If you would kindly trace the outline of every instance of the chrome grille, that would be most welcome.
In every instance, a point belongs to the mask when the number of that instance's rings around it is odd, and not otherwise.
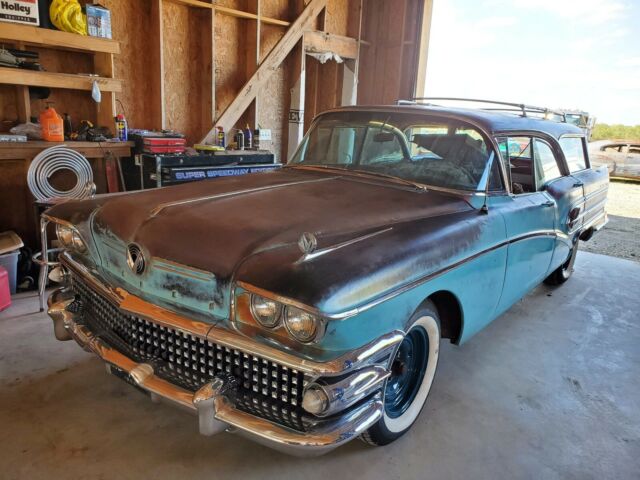
[[[224,372],[229,373],[237,378],[239,385],[237,406],[246,412],[302,430],[304,413],[301,408],[304,374],[298,371],[236,349],[228,348],[179,330],[163,326],[139,317],[124,313],[111,303],[82,282],[77,276],[72,276],[72,288],[83,310],[82,320],[87,327],[118,351],[138,362],[144,362],[152,365],[156,375],[172,383],[194,392],[217,375]]]

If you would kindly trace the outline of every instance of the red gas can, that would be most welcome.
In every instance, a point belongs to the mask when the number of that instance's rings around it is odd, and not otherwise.
[[[0,311],[1,311],[7,308],[11,305],[11,299],[9,285],[9,278],[7,270],[4,267],[0,266]]]

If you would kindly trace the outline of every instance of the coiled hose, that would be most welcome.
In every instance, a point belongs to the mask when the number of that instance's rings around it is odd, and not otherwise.
[[[39,153],[32,161],[28,171],[27,181],[30,191],[36,199],[42,201],[54,198],[80,199],[92,196],[95,192],[95,186],[91,166],[86,158],[81,154],[63,145],[48,148]],[[66,191],[59,190],[52,186],[49,180],[53,174],[62,170],[68,170],[74,173],[77,179],[74,187]]]

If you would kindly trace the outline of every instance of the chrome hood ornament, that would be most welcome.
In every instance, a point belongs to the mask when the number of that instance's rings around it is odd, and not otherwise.
[[[132,272],[137,275],[141,275],[145,271],[146,265],[146,261],[141,247],[134,243],[130,243],[127,248],[127,263]]]
[[[307,255],[312,253],[316,250],[317,246],[317,239],[314,234],[308,232],[304,232],[301,236],[298,241],[298,245],[302,253]]]

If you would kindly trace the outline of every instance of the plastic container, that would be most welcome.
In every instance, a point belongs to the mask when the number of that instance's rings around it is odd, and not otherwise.
[[[51,107],[47,107],[40,115],[39,119],[40,121],[42,132],[42,137],[44,141],[60,142],[64,142],[64,123],[62,117],[57,113],[55,109]]]
[[[0,266],[3,267],[7,271],[9,283],[9,290],[11,294],[15,294],[17,286],[17,267],[19,252],[18,250],[11,252],[0,255]]]
[[[0,266],[0,311],[1,311],[7,308],[11,305],[11,298],[8,272],[4,267]]]

